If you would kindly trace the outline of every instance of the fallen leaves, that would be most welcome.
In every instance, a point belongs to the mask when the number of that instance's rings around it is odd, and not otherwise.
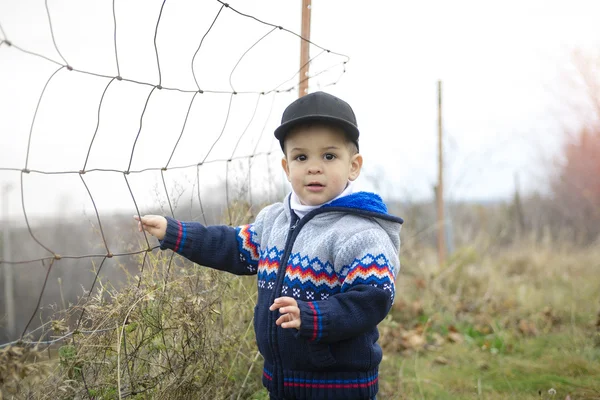
[[[440,334],[436,332],[434,332],[431,336],[433,343],[436,347],[440,347],[444,344],[446,343],[446,339]]]
[[[401,352],[419,350],[424,349],[428,344],[425,335],[425,327],[419,323],[412,329],[406,329],[400,324],[388,318],[380,327],[381,338],[380,342],[383,348],[389,351],[396,352]]]
[[[381,338],[380,343],[386,351],[405,353],[406,354],[414,351],[429,350],[433,350],[441,347],[447,344],[460,344],[464,342],[464,335],[455,326],[448,326],[448,332],[444,335],[430,330],[431,324],[431,320],[424,324],[417,323],[412,329],[407,329],[402,325],[388,318],[380,327]],[[435,362],[439,365],[443,365],[448,364],[441,359]]]
[[[406,331],[401,333],[401,341],[402,347],[406,349],[410,349],[414,350],[423,348],[427,341],[422,334],[420,334],[414,330]]]
[[[556,326],[560,324],[561,322],[561,318],[556,313],[550,306],[546,306],[542,311],[543,318],[552,326]],[[599,313],[599,319],[600,317],[600,311]],[[600,319],[598,322],[600,323]]]
[[[453,343],[459,343],[459,344],[464,342],[464,336],[452,325],[451,324],[448,328],[449,331],[447,336],[448,340],[449,341]]]
[[[434,364],[441,365],[447,365],[450,363],[448,359],[442,356],[437,356],[433,361]]]
[[[538,331],[536,325],[532,322],[524,319],[520,319],[518,323],[518,328],[519,332],[525,336],[536,336],[538,335]]]

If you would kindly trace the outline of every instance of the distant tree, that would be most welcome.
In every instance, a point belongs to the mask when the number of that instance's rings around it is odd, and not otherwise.
[[[551,182],[551,188],[556,209],[561,214],[556,216],[576,234],[578,240],[588,242],[597,238],[600,233],[600,56],[595,57],[585,56],[581,51],[574,54],[574,64],[577,71],[577,82],[584,96],[585,103],[579,102],[579,107],[584,104],[584,112],[579,114],[583,118],[582,123],[563,145],[561,156],[562,160],[558,164],[558,169]]]
[[[564,154],[564,161],[561,166],[559,175],[555,177],[552,187],[554,198],[560,206],[563,220],[579,230],[582,235],[579,239],[590,240],[596,238],[600,231],[600,130],[592,130],[585,128],[578,134],[576,138],[565,145],[563,150]]]

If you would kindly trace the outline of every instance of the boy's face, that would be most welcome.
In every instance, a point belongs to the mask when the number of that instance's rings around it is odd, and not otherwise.
[[[342,131],[326,126],[315,125],[292,131],[285,138],[285,149],[286,155],[282,161],[282,166],[293,189],[303,205],[320,205],[333,199],[343,192],[348,182],[354,180],[359,176],[363,161],[361,154],[352,154],[347,139]]]

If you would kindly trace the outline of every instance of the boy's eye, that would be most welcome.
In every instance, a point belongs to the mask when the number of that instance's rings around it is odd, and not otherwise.
[[[324,158],[329,161],[333,160],[337,157],[334,154],[328,153],[326,154],[325,154]]]
[[[306,160],[306,156],[304,155],[299,155],[294,158],[298,161],[304,161]]]

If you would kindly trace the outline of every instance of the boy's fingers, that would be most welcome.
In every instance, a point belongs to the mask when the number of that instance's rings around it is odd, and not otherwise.
[[[293,320],[295,321],[281,323],[283,324],[280,326],[283,328],[296,328],[296,329],[300,328],[300,321],[298,320]]]
[[[282,307],[288,306],[292,306],[296,307],[298,305],[297,304],[296,300],[290,297],[282,297],[275,299],[273,304],[268,308],[272,311],[276,310]]]
[[[286,305],[297,304],[296,300],[294,298],[290,297],[279,297],[274,300],[274,304],[282,305]]]
[[[286,323],[294,322],[295,321],[299,321],[299,319],[295,318],[290,314],[282,314],[276,321],[276,325],[282,325]]]
[[[279,309],[280,313],[283,314],[291,314],[295,316],[299,316],[299,309],[298,307],[290,306],[288,307],[283,307]]]
[[[284,314],[276,321],[276,325],[280,326],[285,329],[290,328],[294,328],[299,329],[301,326],[301,321],[299,318],[295,318],[290,314]]]
[[[148,225],[149,220],[148,217],[141,217],[137,215],[134,215],[133,217],[137,222],[138,220],[138,224],[141,228],[142,225]]]
[[[300,329],[301,324],[300,315],[300,310],[295,299],[290,297],[281,297],[276,299],[275,299],[273,304],[268,308],[272,311],[279,309],[280,317],[276,321],[276,325],[285,328],[293,328]]]
[[[138,223],[138,232],[146,231],[151,235],[156,237],[162,240],[166,232],[167,222],[165,218],[160,216],[152,215],[143,216],[137,215],[133,215],[133,217]]]
[[[142,217],[141,223],[145,226],[148,227],[157,227],[158,223],[157,222],[154,218],[148,217]]]
[[[269,309],[272,311],[279,309],[288,305],[289,304],[278,303],[276,302],[272,304]]]

